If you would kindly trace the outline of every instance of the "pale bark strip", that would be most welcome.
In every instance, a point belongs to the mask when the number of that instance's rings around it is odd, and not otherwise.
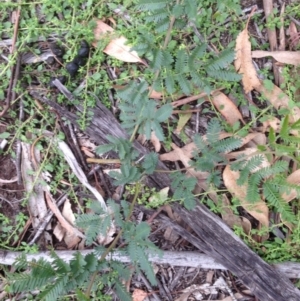
[[[150,261],[157,264],[167,264],[174,266],[192,267],[206,269],[213,269],[226,270],[225,266],[217,262],[211,257],[205,254],[199,252],[183,251],[163,251],[163,255],[161,256],[150,255]],[[289,278],[300,279],[300,263],[290,262],[285,262],[272,265],[275,269],[285,274]],[[22,252],[15,252],[0,250],[0,264],[5,265],[12,265],[19,256],[21,256]],[[56,251],[57,255],[66,262],[69,262],[74,256],[76,252],[80,252],[84,256],[93,252],[93,250],[88,250],[72,251],[66,250],[64,251]],[[53,260],[50,255],[49,251],[45,252],[40,252],[36,254],[26,254],[27,261],[38,260],[42,258],[51,263]],[[108,256],[107,259],[111,259],[126,263],[131,259],[122,252],[114,252],[113,256]]]

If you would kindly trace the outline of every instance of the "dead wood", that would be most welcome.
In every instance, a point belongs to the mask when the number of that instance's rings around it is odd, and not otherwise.
[[[158,264],[163,264],[178,267],[190,267],[202,269],[217,270],[227,270],[227,268],[208,255],[195,251],[162,251],[162,255],[149,255],[149,261]],[[282,273],[283,273],[289,278],[300,279],[300,263],[294,262],[282,262],[271,266]],[[24,254],[23,252],[19,252],[0,250],[0,265],[11,265],[15,262],[17,258]],[[78,251],[83,256],[94,252],[93,248],[88,250],[59,250],[55,252],[57,256],[66,262],[69,262]],[[34,254],[25,254],[27,262],[37,261],[42,259],[48,262],[52,262],[51,251],[42,251]],[[127,263],[131,262],[130,257],[121,252],[116,251],[111,255],[107,255],[107,260],[113,260]],[[98,250],[96,255],[100,258],[101,254]]]
[[[284,275],[266,263],[256,254],[252,251],[225,225],[221,219],[212,213],[205,206],[200,205],[192,211],[188,211],[178,205],[174,205],[174,209],[197,235],[193,235],[177,224],[169,221],[177,232],[188,241],[202,251],[217,261],[221,263],[234,274],[262,301],[296,301],[300,300],[300,293]],[[89,136],[99,144],[108,143],[106,136],[111,135],[117,137],[128,138],[127,134],[121,127],[114,115],[104,106],[99,101],[93,110],[94,116],[85,131]],[[77,116],[54,102],[33,92],[33,96],[53,107],[62,116],[70,120],[74,125],[78,127]],[[150,176],[152,184],[160,188],[170,186],[170,181],[168,175],[164,173],[156,173]],[[143,155],[147,154],[148,150],[137,142],[133,146]],[[166,170],[166,166],[160,162],[158,167]],[[82,110],[80,106],[77,106],[78,110]]]
[[[217,261],[221,263],[236,276],[247,286],[249,287],[253,294],[263,301],[293,301],[300,300],[300,291],[291,283],[287,277],[280,272],[276,270],[265,262],[255,253],[238,237],[231,230],[219,217],[212,213],[204,205],[200,204],[193,210],[189,211],[178,205],[174,205],[173,208],[179,215],[196,234],[193,235],[177,224],[169,221],[165,218],[166,222],[170,224],[175,231],[200,250],[209,255]]]

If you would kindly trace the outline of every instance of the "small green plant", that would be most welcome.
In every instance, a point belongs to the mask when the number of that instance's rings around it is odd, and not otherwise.
[[[83,214],[78,217],[76,222],[78,226],[86,230],[86,242],[89,246],[94,241],[99,234],[105,235],[107,231],[113,224],[121,229],[111,245],[107,249],[103,247],[96,247],[94,253],[83,256],[78,252],[68,264],[52,252],[53,263],[51,264],[42,259],[36,262],[28,263],[24,257],[19,258],[16,263],[16,267],[19,272],[30,267],[30,273],[13,273],[8,276],[10,284],[8,289],[12,292],[16,292],[29,291],[37,289],[41,290],[38,296],[39,300],[57,300],[62,294],[66,294],[70,291],[76,291],[77,295],[88,300],[89,296],[97,291],[99,284],[114,288],[120,300],[131,300],[122,283],[130,278],[133,267],[137,272],[142,271],[146,274],[153,286],[156,283],[155,276],[148,258],[149,254],[158,251],[154,244],[147,239],[150,233],[150,227],[147,223],[143,222],[136,225],[130,221],[130,217],[139,193],[139,184],[136,188],[136,193],[132,205],[123,200],[120,206],[110,199],[108,202],[109,210],[104,212],[100,204],[95,202],[91,204],[91,209],[94,213]],[[104,260],[122,238],[124,246],[122,252],[129,255],[131,262],[131,272],[126,265],[119,262]],[[98,273],[102,270],[106,270],[106,273]]]
[[[19,240],[19,236],[22,232],[28,218],[27,216],[26,216],[21,212],[15,216],[15,220],[14,221],[9,218],[0,212],[0,234],[1,242],[0,244],[1,248],[8,249],[15,249],[8,246],[15,244]],[[24,248],[20,247],[19,250],[24,250]]]

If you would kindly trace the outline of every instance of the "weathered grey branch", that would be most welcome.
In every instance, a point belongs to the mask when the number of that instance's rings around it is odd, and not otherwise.
[[[205,254],[199,252],[183,251],[164,251],[162,256],[150,256],[150,261],[156,264],[167,264],[173,266],[193,267],[197,268],[227,270],[225,266],[217,262],[211,257]],[[271,265],[277,270],[283,273],[290,278],[300,278],[300,263],[287,262]],[[15,252],[0,250],[0,265],[12,265],[19,256],[21,256],[22,252]],[[87,250],[73,251],[65,250],[63,251],[56,251],[57,255],[66,262],[68,262],[72,259],[76,252],[80,252],[83,256],[95,252],[92,250]],[[26,254],[27,261],[38,260],[42,258],[46,261],[51,262],[53,261],[48,250],[47,252],[41,252],[34,254]],[[130,263],[130,258],[121,252],[114,252],[112,256],[106,257],[114,260],[126,263]]]
[[[261,300],[266,301],[300,301],[300,292],[289,280],[285,275],[272,267],[264,261],[255,253],[238,237],[231,230],[219,217],[211,213],[204,205],[200,204],[193,210],[189,211],[180,206],[175,204],[173,208],[176,212],[193,231],[197,235],[192,234],[180,226],[167,219],[164,220],[178,233],[192,244],[205,253],[210,255],[217,261],[223,263],[225,267],[241,280],[244,284],[250,288],[253,294]]]

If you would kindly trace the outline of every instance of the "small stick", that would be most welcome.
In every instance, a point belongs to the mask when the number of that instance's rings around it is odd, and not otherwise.
[[[7,92],[6,102],[4,106],[3,110],[0,114],[0,117],[4,116],[4,115],[8,110],[10,106],[11,100],[11,99],[15,97],[15,92],[12,92],[17,82],[18,77],[21,63],[21,59],[22,58],[18,57],[16,65],[11,67],[11,76],[8,89]],[[16,19],[14,29],[13,39],[12,41],[11,54],[15,53],[17,37],[20,18],[20,7],[19,7],[16,14]]]

